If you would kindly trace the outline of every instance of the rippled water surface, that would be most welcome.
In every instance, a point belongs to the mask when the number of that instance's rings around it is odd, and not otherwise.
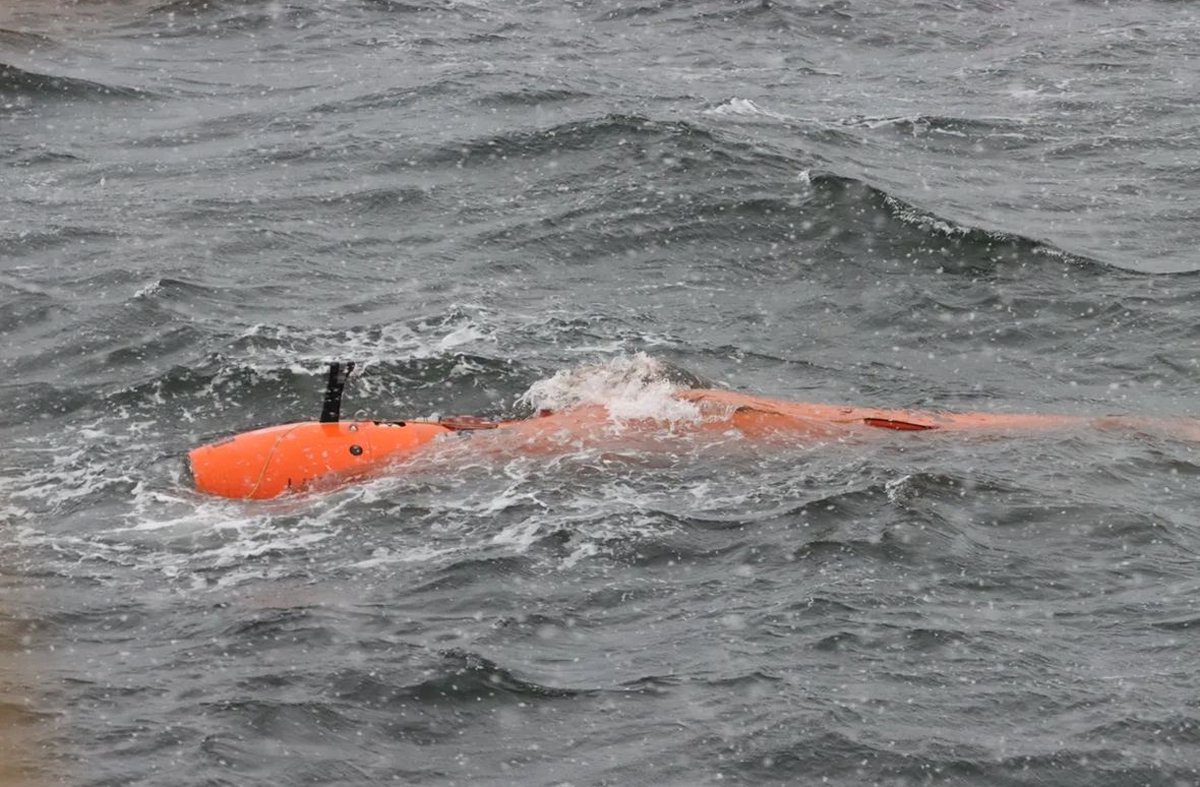
[[[1200,445],[1172,435],[1090,431],[969,440],[901,432],[866,445],[664,442],[532,456],[480,450],[487,435],[429,452],[364,485],[257,504],[205,499],[187,488],[180,459],[191,446],[243,429],[317,415],[326,360],[358,359],[346,409],[386,417],[523,414],[548,392],[643,412],[670,405],[669,386],[698,383],[800,400],[951,409],[1199,416],[1200,358],[1200,15],[1191,4],[1144,2],[638,2],[312,0],[7,0],[0,11],[0,783],[97,785],[488,784],[1184,785],[1200,782]]]

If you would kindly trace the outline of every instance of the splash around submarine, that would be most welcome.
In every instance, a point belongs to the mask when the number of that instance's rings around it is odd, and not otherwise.
[[[289,493],[328,488],[372,477],[447,435],[491,430],[513,438],[513,449],[530,454],[548,453],[566,446],[600,444],[613,438],[614,418],[604,405],[582,405],[512,421],[494,421],[469,415],[431,420],[340,420],[342,393],[355,364],[331,363],[320,419],[260,428],[195,448],[186,457],[196,491],[230,499],[263,500]],[[1189,440],[1200,440],[1200,421],[1188,418],[1157,419],[1116,416],[1105,417],[884,409],[788,401],[716,389],[695,388],[672,391],[672,398],[691,405],[694,417],[686,419],[638,418],[621,420],[619,433],[628,441],[639,437],[671,438],[688,434],[732,435],[754,442],[793,442],[847,439],[891,432],[931,432],[1012,434],[1090,428],[1162,432]]]

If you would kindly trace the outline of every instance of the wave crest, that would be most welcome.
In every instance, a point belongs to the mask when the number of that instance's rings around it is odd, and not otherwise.
[[[0,63],[0,106],[10,104],[22,105],[38,98],[48,99],[57,98],[67,99],[74,98],[104,99],[121,98],[140,98],[149,95],[142,90],[110,85],[79,78],[58,76],[25,70],[12,65]]]
[[[613,418],[621,419],[653,418],[671,420],[695,420],[701,415],[696,405],[675,398],[674,393],[682,388],[695,387],[699,381],[694,375],[643,353],[621,356],[606,361],[563,370],[550,377],[536,382],[519,398],[518,403],[536,409],[561,410],[577,406],[600,405],[606,407]]]

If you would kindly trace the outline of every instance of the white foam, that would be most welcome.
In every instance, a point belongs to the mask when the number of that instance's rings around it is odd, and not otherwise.
[[[492,538],[492,543],[517,547],[519,552],[524,552],[538,540],[542,522],[540,517],[529,517],[524,520],[510,525],[506,527]]]
[[[455,348],[475,343],[481,340],[490,339],[494,341],[494,337],[490,336],[473,323],[469,322],[459,326],[441,338],[437,343],[437,348],[441,353]]]
[[[534,383],[517,401],[539,410],[544,409],[555,411],[586,405],[603,405],[615,421],[650,418],[671,421],[694,421],[700,418],[699,409],[692,403],[679,400],[674,395],[679,387],[670,381],[662,364],[644,353],[622,355],[606,361],[561,371],[548,378]]]
[[[790,119],[785,116],[765,109],[749,99],[734,97],[728,101],[710,109],[705,110],[705,114],[719,116],[750,118],[763,118],[785,122]]]
[[[356,569],[367,569],[384,567],[399,564],[428,563],[438,563],[463,551],[462,546],[436,547],[425,544],[421,544],[398,550],[387,547],[378,547],[373,550],[370,557],[353,563],[349,567]]]
[[[162,290],[162,286],[160,280],[156,279],[136,290],[133,296],[136,299],[144,299],[156,294]]]
[[[960,237],[968,235],[972,230],[968,227],[953,223],[920,210],[889,195],[884,197],[884,202],[896,218],[905,223],[913,225],[925,230],[936,232],[951,237]]]
[[[457,304],[449,307],[446,318],[424,320],[414,325],[403,323],[330,329],[270,324],[255,324],[244,330],[238,339],[250,341],[241,361],[258,371],[276,375],[285,367],[297,374],[305,374],[313,362],[323,362],[332,357],[353,357],[361,363],[384,362],[400,357],[419,359],[439,357],[449,351],[485,342],[495,343],[497,334],[494,315],[485,307],[475,304]],[[255,348],[253,340],[263,340],[272,346]]]

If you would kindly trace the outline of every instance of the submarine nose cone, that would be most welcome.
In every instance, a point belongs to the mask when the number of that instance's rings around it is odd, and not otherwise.
[[[301,422],[256,430],[194,449],[188,455],[194,486],[199,492],[237,499],[268,499],[287,492],[311,488],[315,483],[337,482],[362,477],[448,432],[469,428],[463,424],[452,426],[429,422]]]
[[[275,497],[293,488],[293,484],[308,480],[318,474],[323,466],[320,440],[315,443],[296,439],[308,430],[319,436],[325,431],[319,424],[287,424],[251,431],[193,449],[187,455],[196,491],[236,499],[263,499]]]
[[[195,487],[200,492],[235,499],[270,499],[290,491],[299,491],[326,477],[353,474],[370,466],[374,457],[368,437],[363,431],[364,424],[302,422],[265,428],[240,434],[228,439],[193,449],[188,455]]]
[[[247,445],[244,436],[195,448],[187,454],[185,462],[186,470],[194,488],[202,493],[237,499],[250,499],[261,496],[257,494],[260,479],[264,476],[270,457],[270,450],[256,451],[253,445]]]

